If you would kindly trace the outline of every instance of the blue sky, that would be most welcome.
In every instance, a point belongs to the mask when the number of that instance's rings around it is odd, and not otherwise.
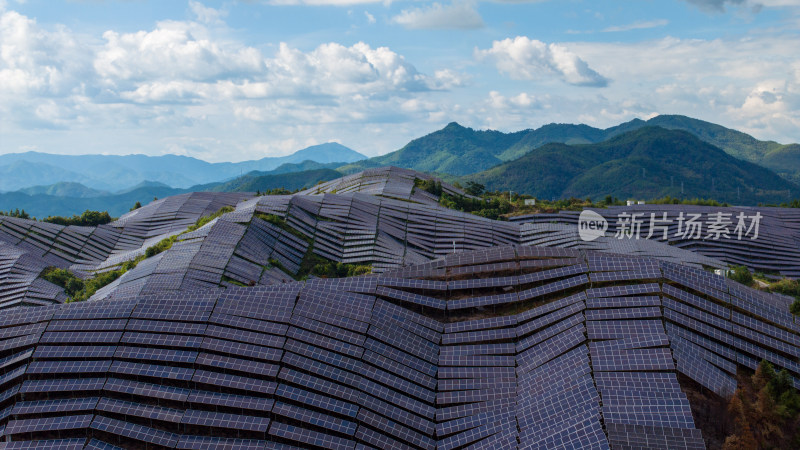
[[[311,144],[336,141],[371,156],[396,150],[409,141],[454,121],[473,128],[512,131],[553,123],[586,123],[600,128],[659,114],[685,114],[783,143],[800,142],[800,0],[654,0],[620,1],[538,0],[469,1],[273,0],[262,1],[32,0],[0,0],[0,154],[32,150],[64,154],[105,153],[183,154],[211,161],[235,161],[287,154]]]

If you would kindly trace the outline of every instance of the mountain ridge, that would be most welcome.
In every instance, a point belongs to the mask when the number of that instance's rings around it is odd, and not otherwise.
[[[761,202],[776,203],[800,196],[800,186],[781,178],[768,169],[737,158],[683,130],[670,130],[658,127],[645,127],[623,133],[601,143],[573,145],[554,143],[547,144],[517,159],[479,173],[462,177],[461,181],[482,183],[490,190],[510,190],[544,198],[589,197],[597,199],[609,195],[621,198],[652,199],[667,196],[686,198],[703,197],[732,203],[754,205]]]
[[[104,195],[89,197],[49,195],[43,192],[59,184],[41,187],[30,193],[19,191],[0,193],[0,211],[8,211],[16,209],[24,210],[33,217],[43,218],[49,216],[70,216],[81,213],[86,210],[108,211],[110,215],[117,217],[127,212],[137,202],[147,205],[152,199],[199,191],[218,192],[255,192],[281,188],[292,190],[308,188],[320,182],[338,178],[341,174],[327,167],[302,171],[290,171],[262,172],[254,171],[232,180],[193,186],[189,188],[174,188],[158,182],[145,181],[131,188]],[[81,185],[73,188],[78,191],[91,189]],[[303,167],[303,164],[294,166],[294,168]]]
[[[341,166],[367,157],[338,143],[327,143],[308,147],[283,157],[267,157],[256,160],[237,162],[211,163],[199,159],[181,155],[148,156],[139,154],[127,155],[61,155],[38,152],[12,153],[0,155],[0,191],[15,191],[33,186],[48,185],[60,182],[78,182],[89,188],[113,192],[133,187],[144,181],[153,181],[163,183],[171,187],[186,188],[199,184],[228,180],[254,170],[267,171],[275,169],[284,164],[300,164],[309,160],[322,164],[336,163]],[[23,174],[19,169],[19,164],[26,168]]]
[[[403,147],[391,153],[349,164],[338,168],[344,173],[352,173],[368,168],[389,164],[420,171],[461,176],[486,170],[497,165],[516,159],[548,143],[587,144],[603,142],[621,134],[650,126],[687,131],[693,134],[703,141],[720,148],[730,155],[771,169],[785,179],[796,183],[800,183],[800,144],[781,144],[771,141],[761,141],[745,133],[701,120],[679,115],[659,115],[645,121],[637,118],[605,129],[597,128],[582,124],[549,123],[538,128],[506,133],[493,130],[476,130],[452,122],[443,128],[413,140]],[[487,149],[484,136],[493,136],[496,147]],[[466,140],[471,134],[473,141]]]

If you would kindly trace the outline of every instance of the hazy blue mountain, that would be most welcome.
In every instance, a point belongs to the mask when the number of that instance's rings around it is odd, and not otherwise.
[[[45,184],[52,180],[59,181],[73,182],[85,184],[91,182],[90,178],[79,173],[63,169],[51,164],[30,162],[18,160],[5,165],[0,164],[0,191],[13,191],[23,187],[27,187]]]
[[[142,189],[173,189],[167,184],[155,181],[146,180],[141,182],[136,185],[126,189],[123,189],[113,193],[115,195],[120,195],[128,193],[134,191]]]
[[[340,177],[342,174],[329,168],[311,170],[281,173],[255,171],[228,181],[196,185],[189,188],[173,188],[158,182],[146,181],[133,188],[114,193],[89,197],[54,195],[38,192],[50,190],[56,194],[66,192],[49,186],[44,189],[34,189],[30,194],[18,191],[5,193],[0,193],[0,211],[19,209],[24,210],[34,217],[41,218],[52,215],[63,216],[70,216],[81,213],[86,210],[107,211],[115,218],[128,211],[137,201],[144,205],[155,199],[193,191],[246,192],[267,191],[271,189],[282,188],[293,190],[314,186],[321,181],[326,181]],[[288,165],[283,170],[301,167],[302,165]],[[75,187],[76,192],[81,192],[81,188]]]
[[[157,187],[145,187],[121,194],[113,194],[89,198],[56,196],[43,194],[30,195],[20,192],[0,193],[0,210],[5,211],[17,209],[24,210],[34,217],[41,218],[54,215],[59,216],[70,216],[81,213],[86,210],[108,211],[113,217],[117,217],[126,212],[138,201],[142,204],[148,203],[155,198],[161,198],[188,192],[186,189]]]
[[[186,188],[199,184],[231,179],[254,170],[263,171],[273,170],[284,164],[300,164],[308,160],[324,164],[354,162],[366,157],[338,143],[327,143],[306,148],[287,156],[279,157],[268,157],[257,160],[234,163],[210,163],[194,158],[176,155],[151,156],[141,155],[58,155],[35,152],[19,153],[0,155],[0,191],[12,191],[34,186],[49,185],[60,182],[78,182],[89,188],[110,191],[117,191],[135,186],[146,180],[162,183],[168,186]]]
[[[800,186],[787,181],[768,169],[733,157],[721,149],[701,140],[689,132],[653,127],[646,127],[621,134],[601,143],[573,145],[558,143],[547,144],[519,158],[482,172],[462,177],[462,183],[473,181],[483,184],[490,190],[509,190],[549,199],[571,197],[600,199],[609,194],[624,199],[649,199],[667,196],[690,198],[711,198],[736,204],[755,204],[759,202],[779,202],[800,196]]]
[[[46,186],[37,186],[21,189],[18,192],[30,195],[35,195],[42,194],[59,197],[65,197],[88,198],[104,196],[111,194],[106,191],[102,191],[90,188],[76,182],[59,182],[54,184]]]

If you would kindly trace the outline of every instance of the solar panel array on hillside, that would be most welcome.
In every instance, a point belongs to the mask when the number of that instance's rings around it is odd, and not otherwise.
[[[770,273],[776,272],[791,278],[800,278],[800,210],[795,208],[755,207],[728,207],[651,204],[653,205],[614,206],[604,209],[593,210],[605,218],[609,226],[606,234],[611,236],[587,245],[599,250],[620,240],[613,237],[621,231],[630,231],[633,214],[640,223],[639,239],[621,239],[632,244],[629,251],[619,253],[640,252],[639,248],[645,246],[650,247],[652,242],[667,242],[669,246],[656,248],[652,256],[667,249],[671,252],[686,249],[698,254],[734,265],[743,265],[754,271]],[[563,211],[557,214],[540,214],[511,218],[514,222],[522,224],[525,244],[544,245],[551,239],[560,239],[569,242],[573,230],[577,231],[579,212]],[[687,224],[693,219],[698,226],[691,227]],[[753,223],[758,215],[757,226]]]
[[[704,442],[678,380],[679,373],[723,396],[736,387],[735,374],[739,366],[753,367],[763,358],[788,371],[799,384],[800,330],[782,300],[697,269],[656,260],[565,249],[507,246],[459,254],[378,275],[262,286],[133,295],[129,298],[5,311],[0,319],[0,430],[8,448],[27,445],[97,448],[104,446],[192,448],[217,446],[267,448],[283,445],[329,448],[524,448],[586,447],[704,448]]]
[[[93,299],[136,295],[142,293],[226,286],[230,284],[267,284],[284,282],[297,272],[310,244],[316,255],[338,262],[368,265],[376,272],[424,262],[453,253],[509,244],[567,247],[651,256],[665,260],[698,266],[723,267],[719,261],[671,246],[649,241],[632,243],[610,239],[589,243],[580,241],[575,230],[554,230],[548,225],[544,226],[495,221],[440,207],[433,195],[416,186],[416,180],[432,180],[429,176],[404,169],[383,168],[368,171],[329,182],[295,195],[254,197],[250,194],[230,193],[192,193],[162,199],[126,214],[115,222],[97,227],[67,227],[20,219],[0,218],[0,241],[27,252],[29,260],[38,259],[37,266],[68,268],[82,278],[117,268],[123,263],[144,255],[147,249],[167,237],[178,235],[178,242],[156,263],[147,264],[100,291]],[[58,301],[50,286],[33,277],[24,279],[18,287],[0,289],[14,291],[15,301],[0,303],[0,307]],[[216,212],[223,206],[236,206],[236,210],[193,233],[181,233],[200,217]],[[286,222],[285,228],[255,217],[264,214],[275,216]],[[444,182],[442,190],[455,196],[463,193]],[[0,248],[1,254],[12,247]]]

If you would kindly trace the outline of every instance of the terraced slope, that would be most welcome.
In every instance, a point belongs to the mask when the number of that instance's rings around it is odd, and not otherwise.
[[[0,318],[0,435],[6,448],[204,448],[224,446],[228,448],[540,448],[568,447],[615,448],[704,448],[704,441],[678,377],[684,376],[720,395],[729,395],[736,386],[734,375],[739,367],[755,368],[762,358],[790,371],[797,388],[800,374],[800,331],[782,298],[757,292],[703,271],[661,261],[563,249],[507,246],[466,253],[373,276],[263,286],[157,294],[5,312]]]
[[[649,257],[693,267],[723,268],[728,263],[746,265],[752,269],[775,272],[792,277],[800,277],[800,214],[797,210],[774,208],[716,208],[683,206],[645,207],[640,211],[641,239],[615,239],[616,216],[639,209],[612,208],[598,211],[610,221],[609,235],[591,242],[583,242],[577,234],[577,213],[516,218],[514,222],[495,221],[440,207],[434,195],[415,187],[415,180],[428,177],[405,169],[383,168],[335,180],[295,195],[254,197],[250,194],[195,193],[162,199],[126,215],[113,223],[95,228],[61,226],[18,219],[0,217],[0,254],[6,263],[4,269],[15,275],[0,279],[0,308],[65,301],[60,291],[37,276],[47,267],[67,268],[83,278],[120,267],[123,263],[145,256],[146,250],[168,236],[176,237],[171,249],[146,259],[95,295],[94,300],[124,295],[198,289],[224,289],[233,285],[266,285],[288,281],[313,257],[342,263],[368,265],[377,273],[412,264],[419,264],[458,252],[515,244],[569,248]],[[679,214],[698,215],[705,226],[710,214],[724,213],[733,223],[738,215],[762,215],[758,238],[739,240],[734,233],[707,240],[677,232]],[[650,213],[660,216],[666,210],[672,223],[665,241],[660,231],[647,240]],[[235,210],[216,219],[192,233],[185,230],[199,218],[213,213],[223,206],[234,206]],[[444,183],[442,189],[455,195],[461,191]]]

